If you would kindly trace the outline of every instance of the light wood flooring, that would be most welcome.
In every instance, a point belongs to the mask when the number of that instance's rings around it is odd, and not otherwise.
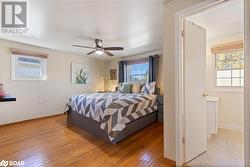
[[[110,144],[76,127],[66,127],[66,116],[63,115],[42,119],[19,123],[0,127],[0,160],[25,160],[25,166],[40,167],[97,167],[150,167],[173,166],[173,164],[167,160],[163,158],[163,127],[162,123],[157,122],[151,125],[126,139],[120,143],[115,145]]]

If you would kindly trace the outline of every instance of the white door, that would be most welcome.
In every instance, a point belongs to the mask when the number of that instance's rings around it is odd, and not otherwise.
[[[184,22],[184,84],[185,82],[184,91],[184,99],[185,106],[184,110],[185,120],[184,126],[185,140],[185,163],[193,159],[202,153],[206,151],[207,147],[207,124],[206,103],[206,99],[203,94],[206,89],[206,30],[198,25],[197,25],[186,20]]]

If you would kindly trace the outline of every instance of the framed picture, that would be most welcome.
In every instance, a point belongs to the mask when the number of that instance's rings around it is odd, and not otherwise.
[[[110,69],[110,80],[117,80],[117,69]]]
[[[72,63],[71,66],[71,80],[72,84],[88,84],[89,82],[90,73],[90,69],[89,65],[78,64]]]

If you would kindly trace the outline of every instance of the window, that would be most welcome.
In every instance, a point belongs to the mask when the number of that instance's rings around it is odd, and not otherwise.
[[[46,80],[47,76],[47,60],[46,58],[30,56],[22,55],[18,55],[12,54],[12,79],[15,80]]]
[[[127,67],[127,80],[130,81],[141,81],[145,82],[148,81],[149,67],[149,65],[148,60],[139,60],[135,61],[132,61],[128,62]]]
[[[215,56],[215,66],[216,86],[219,87],[240,87],[244,86],[244,55],[243,48],[238,48],[234,50],[230,49],[231,50],[224,50],[223,52],[219,52],[214,54]]]

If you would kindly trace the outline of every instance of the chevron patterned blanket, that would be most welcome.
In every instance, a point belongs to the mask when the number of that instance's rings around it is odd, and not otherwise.
[[[148,95],[143,93],[135,94],[113,93],[95,93],[91,94],[84,94],[72,97],[68,104],[72,110],[101,123],[101,128],[107,132],[111,141],[126,127],[126,124],[132,121],[144,116],[157,110],[157,96],[152,94]]]

